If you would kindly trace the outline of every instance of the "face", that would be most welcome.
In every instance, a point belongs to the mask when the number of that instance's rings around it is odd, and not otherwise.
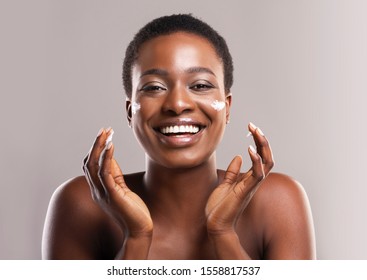
[[[230,108],[231,98],[230,94],[225,95],[224,84],[223,65],[211,44],[205,39],[197,35],[181,32],[157,37],[143,44],[139,50],[139,56],[132,69],[132,99],[127,101],[128,119],[138,140],[145,150],[149,160],[169,168],[183,168],[194,167],[214,158],[215,150],[223,135]]]

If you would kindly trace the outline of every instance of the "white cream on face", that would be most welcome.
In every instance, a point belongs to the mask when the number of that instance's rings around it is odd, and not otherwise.
[[[212,102],[211,106],[214,110],[219,111],[223,110],[225,107],[225,103],[224,101],[220,101],[216,100]]]
[[[135,102],[132,102],[131,108],[133,116],[135,114],[140,110],[141,106],[140,104],[134,101]]]

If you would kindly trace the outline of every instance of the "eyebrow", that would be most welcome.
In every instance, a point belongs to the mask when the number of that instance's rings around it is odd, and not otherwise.
[[[191,67],[189,68],[184,70],[184,72],[189,74],[194,73],[207,73],[212,75],[216,77],[216,76],[213,71],[208,68],[204,67]],[[162,69],[156,68],[151,68],[153,69],[149,69],[143,72],[140,77],[141,78],[144,76],[149,75],[168,76],[168,71]]]
[[[167,76],[168,72],[166,70],[155,68],[151,69],[149,69],[143,72],[140,77],[141,79],[143,76],[150,75]]]
[[[216,76],[213,71],[208,68],[204,67],[192,67],[185,70],[186,73],[206,73],[210,74],[214,76]]]

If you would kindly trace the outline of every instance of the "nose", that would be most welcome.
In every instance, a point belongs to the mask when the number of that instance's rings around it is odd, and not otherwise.
[[[181,86],[176,86],[169,91],[166,96],[162,107],[163,112],[172,114],[179,115],[185,112],[193,110],[193,109],[195,105],[194,101],[190,95],[190,93],[185,87]]]

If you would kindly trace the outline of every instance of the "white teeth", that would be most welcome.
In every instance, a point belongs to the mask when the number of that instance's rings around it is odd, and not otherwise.
[[[164,134],[169,134],[186,133],[196,133],[201,129],[197,126],[193,125],[179,125],[181,126],[176,125],[174,126],[169,126],[160,128],[160,132]]]

